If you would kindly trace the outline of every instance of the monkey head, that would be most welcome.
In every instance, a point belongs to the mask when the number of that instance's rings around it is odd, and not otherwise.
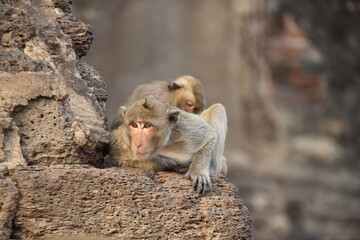
[[[154,99],[146,98],[135,103],[128,108],[124,107],[120,107],[124,120],[124,122],[129,140],[131,150],[136,159],[140,161],[145,161],[151,159],[154,155],[156,149],[165,145],[170,137],[171,129],[176,123],[179,117],[180,111],[172,108],[167,104]]]
[[[168,85],[168,89],[171,94],[172,98],[170,101],[170,104],[191,113],[198,113],[202,112],[205,108],[206,103],[205,101],[204,90],[199,80],[191,76],[181,76],[172,81]]]

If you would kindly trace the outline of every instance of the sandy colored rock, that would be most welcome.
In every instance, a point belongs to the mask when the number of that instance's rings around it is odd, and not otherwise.
[[[19,165],[85,164],[101,166],[109,137],[109,133],[106,129],[105,113],[107,96],[105,83],[96,70],[79,59],[87,53],[93,38],[90,26],[82,22],[73,15],[70,10],[70,1],[59,1],[41,0],[39,1],[13,1],[0,4],[0,71],[0,164],[12,169]]]
[[[16,214],[17,206],[19,199],[20,195],[19,191],[16,186],[15,182],[9,177],[5,177],[3,173],[6,171],[3,166],[0,166],[0,223],[0,239],[9,239],[12,232],[12,226],[13,220]]]
[[[194,192],[191,182],[182,174],[163,172],[153,175],[138,169],[100,169],[92,167],[102,165],[109,137],[105,115],[107,95],[105,81],[94,68],[79,60],[86,55],[92,41],[91,27],[72,15],[69,0],[21,0],[19,1],[0,1],[0,216],[0,239],[144,239],[252,239],[251,219],[246,208],[237,195],[235,187],[222,177],[213,177],[214,188],[212,193],[202,197]]]
[[[18,238],[23,239],[48,238],[60,236],[79,236],[107,237],[119,239],[251,239],[251,220],[247,209],[237,195],[235,186],[231,184],[224,178],[219,176],[213,177],[213,192],[202,197],[194,192],[191,182],[182,174],[163,172],[158,173],[152,178],[143,171],[138,169],[124,169],[120,168],[100,169],[84,166],[64,166],[42,167],[19,167],[12,176],[17,181],[22,197],[19,203],[19,209],[15,223],[16,229],[13,235]]]

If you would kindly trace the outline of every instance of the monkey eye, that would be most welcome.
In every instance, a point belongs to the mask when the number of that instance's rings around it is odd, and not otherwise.
[[[193,103],[190,101],[186,101],[186,104],[191,107],[193,106]]]
[[[149,122],[145,122],[144,127],[145,128],[149,128],[153,125]]]
[[[136,128],[138,128],[138,124],[134,122],[132,122],[131,125],[131,127]]]

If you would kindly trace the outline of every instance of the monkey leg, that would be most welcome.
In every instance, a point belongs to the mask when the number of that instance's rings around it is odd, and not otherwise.
[[[148,171],[154,170],[156,171],[158,170],[157,167],[156,163],[152,160],[143,161],[133,160],[135,159],[131,159],[129,160],[122,160],[121,162],[121,166],[124,167],[128,167],[139,168]]]
[[[214,104],[204,111],[199,115],[205,120],[215,129],[216,135],[216,142],[212,154],[212,158],[210,166],[210,174],[217,173],[221,173],[225,176],[227,172],[227,168],[226,159],[223,155],[227,130],[227,117],[225,109],[223,105],[219,103]]]

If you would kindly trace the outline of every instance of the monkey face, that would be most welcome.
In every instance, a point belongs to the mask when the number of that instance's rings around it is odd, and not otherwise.
[[[196,79],[191,76],[183,76],[174,80],[168,87],[169,91],[172,96],[172,101],[170,101],[170,104],[184,110],[185,111],[191,113],[200,113],[204,109],[205,105],[205,98],[203,93],[204,91],[201,84],[199,80]]]
[[[136,160],[141,161],[145,161],[151,159],[155,153],[155,149],[164,145],[168,141],[170,134],[170,130],[175,123],[177,122],[180,112],[179,110],[171,110],[168,105],[159,101],[151,99],[144,99],[137,102],[128,108],[123,109],[124,121],[127,127],[128,135],[130,139],[130,148]]]
[[[187,112],[192,113],[194,113],[196,109],[195,103],[195,100],[188,98],[184,98],[180,104],[181,104],[181,107],[179,107]]]
[[[128,127],[131,138],[131,150],[135,156],[136,160],[143,161],[148,160],[151,156],[157,144],[154,138],[156,130],[156,127],[151,123],[140,118],[139,118],[134,121],[131,121]]]
[[[182,87],[183,88],[178,89],[171,94],[174,94],[174,100],[172,105],[173,105],[185,111],[190,113],[194,113],[197,107],[198,107],[196,103],[196,99],[193,91],[193,87],[189,84],[187,82],[187,84]]]

